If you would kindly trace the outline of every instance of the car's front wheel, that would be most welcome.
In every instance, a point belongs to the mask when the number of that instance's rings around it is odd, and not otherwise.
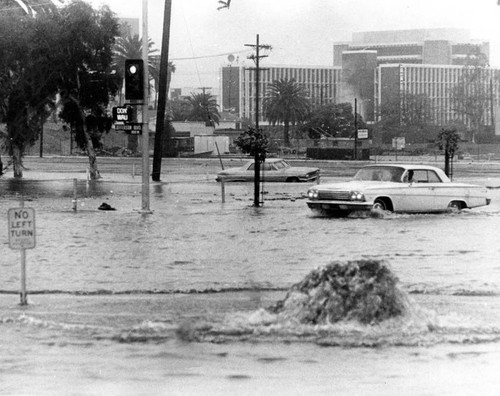
[[[379,210],[384,211],[389,210],[385,201],[381,199],[376,199],[374,202],[372,209],[375,210]]]

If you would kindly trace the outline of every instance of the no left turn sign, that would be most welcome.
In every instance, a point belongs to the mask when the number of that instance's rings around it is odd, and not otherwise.
[[[9,247],[13,249],[30,249],[35,247],[36,243],[35,218],[35,209],[22,207],[20,208],[10,208],[8,211],[8,223]]]

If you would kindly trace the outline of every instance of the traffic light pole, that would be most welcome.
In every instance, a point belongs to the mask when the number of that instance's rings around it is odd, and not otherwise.
[[[142,5],[142,57],[144,64],[143,70],[144,74],[143,82],[144,86],[143,93],[142,118],[142,202],[141,213],[145,214],[152,213],[150,209],[150,199],[149,176],[150,172],[149,155],[149,105],[149,96],[148,92],[149,88],[148,79],[148,51],[149,47],[148,42],[148,4],[147,0],[143,0]]]

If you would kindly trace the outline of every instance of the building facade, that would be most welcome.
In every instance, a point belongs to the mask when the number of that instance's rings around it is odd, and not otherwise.
[[[438,125],[445,125],[457,122],[467,125],[468,121],[464,114],[457,111],[457,106],[454,102],[454,89],[463,79],[466,69],[462,66],[405,64],[384,64],[377,67],[374,80],[375,93],[374,98],[374,120],[379,122],[384,104],[393,103],[398,103],[402,111],[408,107],[411,99],[416,97],[425,98],[425,104],[428,110],[427,115],[432,123]],[[500,70],[489,68],[483,68],[480,72],[480,80],[473,88],[481,93],[481,100],[484,101],[482,119],[486,127],[494,124],[500,99],[500,89],[499,84]]]
[[[332,103],[339,97],[340,81],[340,69],[328,67],[301,67],[265,66],[260,70],[259,81],[259,121],[265,122],[263,115],[262,103],[270,84],[280,79],[295,80],[301,87],[313,105]],[[221,106],[223,110],[236,114],[243,119],[255,120],[256,111],[256,68],[247,68],[243,66],[228,66],[222,67],[220,76],[221,86]]]

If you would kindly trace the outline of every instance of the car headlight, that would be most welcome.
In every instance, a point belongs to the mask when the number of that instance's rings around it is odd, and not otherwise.
[[[318,190],[314,189],[309,189],[308,191],[308,195],[309,199],[317,199],[318,197]]]
[[[351,201],[365,201],[365,197],[363,193],[356,191],[351,191],[350,197]]]

